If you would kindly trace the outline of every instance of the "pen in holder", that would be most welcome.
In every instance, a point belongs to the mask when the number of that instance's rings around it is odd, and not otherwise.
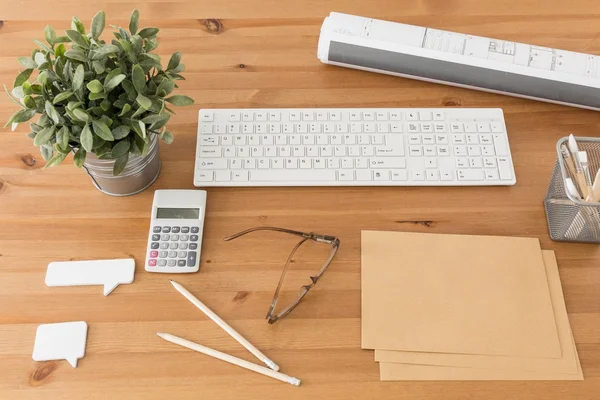
[[[544,201],[550,237],[556,241],[563,241],[593,243],[600,243],[600,203],[596,201],[586,201],[581,196],[588,194],[588,188],[584,186],[586,180],[573,167],[573,160],[566,155],[569,138],[564,136],[557,143],[557,159],[552,176]],[[600,166],[600,138],[588,138],[578,137],[576,141],[579,152],[585,152],[587,156],[587,167],[594,177]]]

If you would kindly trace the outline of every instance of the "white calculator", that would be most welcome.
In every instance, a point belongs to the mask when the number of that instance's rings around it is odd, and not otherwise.
[[[197,272],[199,268],[202,238],[206,204],[206,191],[200,190],[156,190],[154,196],[145,265],[145,270],[150,272],[165,273],[186,273]]]

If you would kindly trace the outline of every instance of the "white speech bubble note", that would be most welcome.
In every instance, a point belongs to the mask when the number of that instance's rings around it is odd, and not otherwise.
[[[104,285],[104,295],[106,296],[116,288],[120,284],[129,284],[133,282],[135,269],[135,259],[115,259],[113,260],[96,260],[80,261],[52,262],[48,266],[45,282],[47,286],[70,286],[93,285]]]
[[[37,329],[33,353],[32,357],[34,361],[67,360],[72,367],[77,367],[78,359],[83,358],[85,354],[87,335],[87,323],[83,321],[71,322],[48,324],[39,325]]]

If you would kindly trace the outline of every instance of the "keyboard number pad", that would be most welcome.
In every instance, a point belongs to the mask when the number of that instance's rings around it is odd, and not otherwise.
[[[166,268],[175,267],[186,268],[191,267],[195,267],[197,263],[199,240],[199,227],[195,226],[153,226],[150,241],[150,248],[147,259],[149,267],[162,267]]]

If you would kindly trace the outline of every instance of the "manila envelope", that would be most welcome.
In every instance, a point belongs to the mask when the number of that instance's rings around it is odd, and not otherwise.
[[[527,371],[566,374],[576,374],[581,380],[583,377],[578,360],[575,344],[573,340],[563,295],[558,268],[554,252],[543,250],[542,254],[545,263],[547,276],[563,357],[559,359],[553,359],[518,357],[454,354],[428,353],[375,350],[375,361],[387,363],[395,363],[429,365],[489,369],[504,369],[518,371]],[[385,368],[390,374],[389,369]],[[490,376],[494,373],[490,372]]]
[[[367,231],[362,231],[361,293],[362,348],[426,352],[498,355],[529,357],[561,358],[561,350],[545,270],[538,239],[525,238]]]

